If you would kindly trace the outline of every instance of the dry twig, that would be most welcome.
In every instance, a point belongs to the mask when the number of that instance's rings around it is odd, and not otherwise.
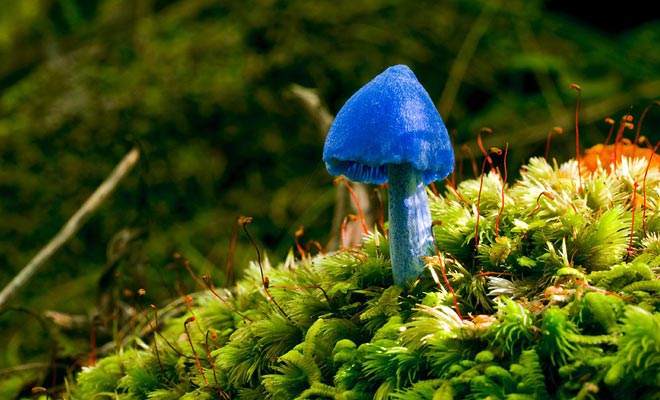
[[[128,173],[132,169],[139,159],[139,152],[137,148],[133,148],[120,162],[106,179],[67,222],[48,244],[39,251],[29,262],[4,288],[0,294],[0,309],[20,289],[21,289],[55,252],[73,237],[112,192],[118,184]]]

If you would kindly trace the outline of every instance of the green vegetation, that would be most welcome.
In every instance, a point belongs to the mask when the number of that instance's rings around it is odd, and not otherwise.
[[[95,367],[84,369],[70,393],[73,399],[106,398],[129,399],[486,399],[655,399],[660,392],[658,369],[660,361],[660,271],[658,191],[642,189],[660,184],[660,170],[648,169],[648,159],[625,159],[612,174],[603,169],[580,176],[575,159],[555,167],[542,158],[531,158],[521,179],[509,186],[495,169],[478,179],[467,180],[430,199],[435,237],[440,251],[428,258],[421,279],[407,287],[393,286],[388,241],[380,231],[367,236],[362,246],[294,261],[293,254],[275,269],[266,261],[254,263],[232,291],[198,293],[161,327],[154,324],[155,309],[143,315],[134,335]],[[614,205],[593,201],[600,198],[617,199]]]

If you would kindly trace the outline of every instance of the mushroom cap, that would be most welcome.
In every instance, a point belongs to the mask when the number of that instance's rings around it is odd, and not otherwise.
[[[398,164],[409,163],[416,169],[421,171],[425,184],[444,179],[454,168],[454,154],[447,130],[432,100],[409,67],[402,65],[397,65],[388,68],[361,88],[346,102],[337,115],[327,135],[323,153],[323,159],[329,172],[334,176],[343,175],[354,181],[379,184],[387,181],[387,164]]]

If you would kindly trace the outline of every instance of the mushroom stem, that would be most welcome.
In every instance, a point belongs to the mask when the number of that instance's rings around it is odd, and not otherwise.
[[[423,262],[421,257],[429,254],[433,244],[433,239],[431,233],[431,218],[426,189],[421,171],[417,170],[411,165],[407,164],[388,164],[387,169],[389,188],[389,230],[390,252],[394,283],[401,286],[408,282],[412,282],[421,274]]]

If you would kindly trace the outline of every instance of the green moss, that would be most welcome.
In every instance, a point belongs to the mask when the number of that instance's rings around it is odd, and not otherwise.
[[[520,181],[504,186],[504,208],[501,177],[491,172],[484,181],[485,196],[478,196],[479,180],[466,181],[442,195],[430,197],[433,219],[443,221],[433,229],[440,252],[427,258],[426,268],[418,281],[406,287],[392,286],[386,235],[378,232],[365,237],[363,247],[270,267],[266,261],[261,266],[269,277],[268,294],[264,289],[258,264],[253,264],[227,299],[235,312],[209,293],[198,293],[190,307],[200,325],[183,329],[190,312],[182,307],[180,316],[161,323],[174,350],[157,339],[158,346],[121,352],[78,374],[73,397],[90,398],[97,394],[111,393],[120,399],[168,398],[175,393],[192,398],[345,399],[524,399],[623,398],[631,393],[640,398],[653,398],[660,393],[660,323],[656,235],[655,225],[632,221],[632,214],[641,219],[640,206],[630,200],[638,186],[619,182],[643,182],[645,160],[625,160],[615,180],[603,170],[583,174],[580,187],[575,160],[552,168],[544,159],[531,159]],[[647,204],[657,204],[659,194],[648,190]],[[658,179],[660,171],[650,170],[647,179]],[[476,218],[480,218],[478,249],[476,241]],[[222,332],[209,341],[206,332]]]

